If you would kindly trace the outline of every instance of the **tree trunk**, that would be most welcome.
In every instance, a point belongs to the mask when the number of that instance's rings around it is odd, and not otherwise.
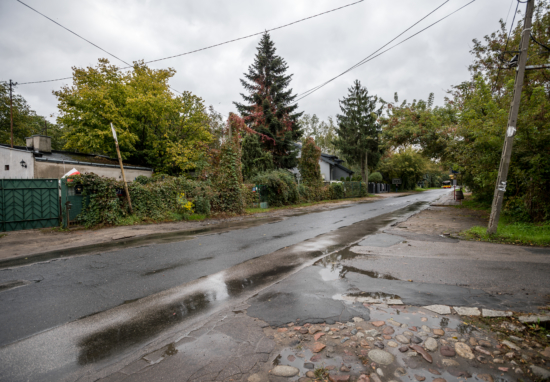
[[[369,172],[368,167],[368,150],[365,155],[365,173],[366,171],[365,184],[366,182],[368,187],[368,176]]]
[[[366,159],[365,161],[361,161],[361,174],[362,180],[366,182]]]

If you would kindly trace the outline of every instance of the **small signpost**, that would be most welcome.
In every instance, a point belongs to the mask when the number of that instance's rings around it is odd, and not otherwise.
[[[116,133],[116,132],[111,121],[111,128],[114,140],[115,140],[116,148],[117,153],[121,170],[123,180],[124,184],[124,188],[126,195],[129,207],[129,211],[131,215],[133,212],[130,195],[128,191],[128,189],[124,171],[120,152]]]
[[[400,178],[393,178],[392,180],[392,184],[395,185],[396,193],[398,189],[398,185],[401,185],[402,182]]]

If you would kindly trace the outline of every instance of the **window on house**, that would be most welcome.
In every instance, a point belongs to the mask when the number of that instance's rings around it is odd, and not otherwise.
[[[9,171],[9,165],[5,165],[5,171]]]

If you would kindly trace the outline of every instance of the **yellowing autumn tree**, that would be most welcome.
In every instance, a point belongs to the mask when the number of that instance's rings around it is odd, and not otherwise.
[[[52,93],[57,97],[60,114],[57,120],[62,127],[67,141],[65,148],[87,153],[97,153],[116,156],[116,151],[110,127],[111,121],[116,129],[122,157],[135,163],[154,167],[157,172],[176,174],[195,168],[203,159],[204,148],[212,139],[209,129],[209,117],[202,99],[187,91],[180,95],[174,96],[167,81],[176,74],[174,69],[151,69],[142,62],[136,62],[131,70],[122,70],[105,59],[100,59],[97,67],[73,68],[73,84]]]

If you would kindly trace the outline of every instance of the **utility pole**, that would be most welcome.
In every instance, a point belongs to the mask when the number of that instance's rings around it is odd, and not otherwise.
[[[126,195],[128,203],[129,209],[130,214],[133,214],[133,210],[131,202],[131,198],[129,192],[127,184],[123,167],[123,163],[121,157],[118,141],[115,129],[114,128],[112,122],[111,123],[111,127],[113,136],[115,141],[117,154],[118,154],[119,163],[121,170],[123,180],[124,184],[124,188]]]
[[[11,136],[11,148],[13,148],[13,107],[12,102],[13,104],[12,98],[13,88],[16,84],[10,79],[9,81],[10,95],[10,116]]]
[[[47,132],[47,122],[45,118],[44,122],[45,130],[45,135],[47,136],[48,135]]]
[[[496,233],[504,196],[506,189],[506,184],[511,158],[514,137],[516,132],[517,120],[519,109],[527,59],[527,52],[531,35],[532,17],[534,10],[534,4],[535,0],[528,0],[527,3],[523,30],[520,45],[519,61],[516,74],[513,98],[510,109],[506,133],[495,189],[490,218],[487,231],[488,235]]]

